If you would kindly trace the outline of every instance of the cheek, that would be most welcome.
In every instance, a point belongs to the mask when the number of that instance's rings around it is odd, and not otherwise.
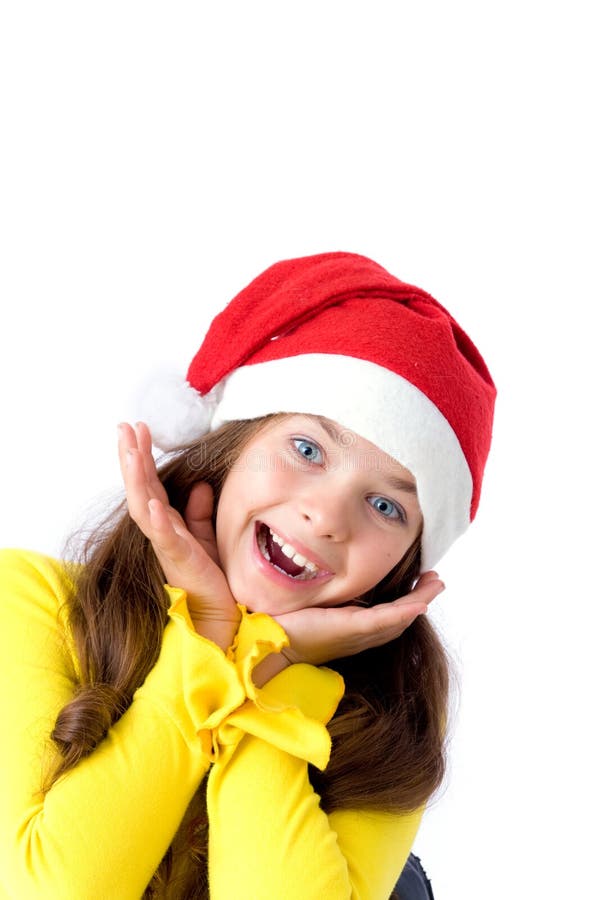
[[[216,515],[216,535],[219,552],[230,543],[234,541],[235,537],[248,522],[253,517],[271,501],[272,493],[264,473],[254,472],[249,468],[239,471],[232,471],[223,485]]]
[[[218,552],[222,560],[233,537],[243,508],[243,502],[241,489],[242,485],[238,483],[234,472],[228,478],[223,486],[216,513],[216,535]]]
[[[380,540],[374,542],[371,547],[365,549],[364,560],[364,564],[373,578],[373,586],[381,580],[400,562],[411,544],[410,540],[404,540],[399,543],[397,539],[392,539],[384,542]]]

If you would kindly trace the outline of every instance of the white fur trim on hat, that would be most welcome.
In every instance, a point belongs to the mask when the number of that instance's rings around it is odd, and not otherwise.
[[[221,391],[216,388],[203,397],[188,383],[184,376],[173,371],[163,371],[155,375],[139,388],[134,403],[137,413],[137,418],[147,423],[150,429],[154,445],[165,451],[173,450],[191,442],[211,430],[211,424]]]

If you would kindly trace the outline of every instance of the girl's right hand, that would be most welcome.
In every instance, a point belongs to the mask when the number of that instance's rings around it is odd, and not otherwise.
[[[137,423],[135,429],[125,422],[119,426],[119,457],[130,516],[151,543],[169,585],[186,590],[189,614],[197,632],[215,642],[225,650],[231,645],[239,624],[241,615],[219,564],[214,530],[212,525],[213,495],[211,486],[201,481],[192,488],[184,518],[171,506],[166,492],[158,476],[152,452],[152,442],[148,427],[143,423]]]

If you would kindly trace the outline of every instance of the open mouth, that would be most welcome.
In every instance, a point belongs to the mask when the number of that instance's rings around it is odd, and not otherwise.
[[[318,567],[312,562],[303,557],[292,545],[285,543],[284,539],[271,530],[265,523],[258,523],[256,532],[257,542],[260,552],[267,561],[278,570],[287,576],[295,580],[311,580],[321,573]]]

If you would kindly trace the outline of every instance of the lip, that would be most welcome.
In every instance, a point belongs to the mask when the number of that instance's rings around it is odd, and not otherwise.
[[[299,542],[291,539],[283,532],[273,527],[272,530],[292,546],[309,561],[313,562],[319,568],[320,572],[312,578],[295,580],[281,572],[268,562],[260,551],[257,540],[258,530],[261,524],[271,528],[266,522],[257,521],[255,525],[252,552],[255,562],[261,571],[274,582],[289,589],[303,590],[330,579],[334,575],[322,560]]]

